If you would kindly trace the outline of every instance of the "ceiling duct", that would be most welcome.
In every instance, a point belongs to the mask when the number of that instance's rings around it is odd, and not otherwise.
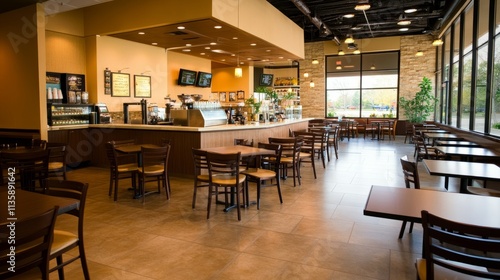
[[[322,21],[316,14],[312,16],[310,10],[305,3],[300,0],[290,0],[311,22],[312,23],[318,28],[320,33],[320,37],[328,37],[328,36],[333,34],[332,32]],[[337,46],[341,44],[337,37],[335,35],[332,40],[337,43]]]

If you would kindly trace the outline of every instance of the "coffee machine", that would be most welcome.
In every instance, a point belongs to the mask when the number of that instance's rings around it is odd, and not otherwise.
[[[95,104],[95,112],[91,112],[96,114],[91,114],[91,118],[90,123],[104,124],[108,124],[111,123],[111,116],[107,107],[106,104],[102,103],[97,103],[99,104]]]
[[[126,124],[131,122],[129,119],[129,106],[134,105],[139,105],[141,109],[141,124],[146,124],[148,123],[147,112],[147,101],[144,99],[143,99],[139,102],[137,102],[123,103],[123,107],[124,123]]]

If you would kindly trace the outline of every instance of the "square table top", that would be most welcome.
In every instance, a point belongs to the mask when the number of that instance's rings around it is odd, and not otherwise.
[[[153,144],[136,144],[132,145],[125,145],[115,148],[118,151],[124,153],[140,153],[142,147],[149,148],[156,148],[160,147],[160,146]]]
[[[202,148],[200,149],[209,152],[227,154],[240,152],[242,157],[251,156],[264,155],[269,154],[274,152],[267,149],[252,147],[241,145],[235,145],[231,146],[214,147],[206,148]]]
[[[428,133],[424,133],[424,136],[428,138],[441,138],[439,139],[452,138],[454,139],[461,138],[456,135],[448,132],[445,133],[441,132],[436,132],[435,131]]]
[[[438,160],[434,160],[424,159],[423,163],[426,169],[430,175],[445,176],[449,176],[461,178],[470,178],[492,180],[500,180],[500,167],[494,164],[490,163],[470,162],[460,161]]]
[[[61,214],[77,208],[79,205],[79,201],[74,199],[51,196],[39,193],[16,189],[15,194],[15,206],[14,215],[10,215],[8,207],[7,208],[9,195],[6,188],[1,188],[0,191],[0,209],[0,222],[6,222],[8,218],[14,217],[18,219],[26,218],[32,216],[42,213],[56,206],[59,206],[58,214]]]
[[[454,156],[477,157],[485,157],[500,158],[500,154],[486,148],[478,147],[469,147],[449,146],[436,146],[435,148],[441,152],[446,155]]]
[[[468,141],[459,141],[451,140],[453,141],[445,140],[437,140],[436,143],[436,145],[441,146],[449,146],[468,147],[480,147],[480,145],[476,143]]]
[[[363,212],[364,215],[391,219],[417,222],[421,222],[421,211],[426,210],[431,213],[447,219],[469,224],[500,228],[500,219],[497,217],[500,210],[500,198],[467,194],[420,189],[413,189],[401,187],[373,186],[372,187]]]

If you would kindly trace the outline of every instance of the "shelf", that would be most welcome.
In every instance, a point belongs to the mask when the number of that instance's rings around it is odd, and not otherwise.
[[[300,85],[285,85],[283,86],[274,86],[274,88],[300,88]]]

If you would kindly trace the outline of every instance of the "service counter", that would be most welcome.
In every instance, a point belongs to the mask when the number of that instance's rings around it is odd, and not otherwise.
[[[69,164],[75,167],[85,160],[92,166],[107,167],[108,163],[104,143],[113,140],[135,139],[137,144],[155,144],[160,145],[162,138],[170,139],[172,147],[169,170],[172,175],[187,177],[192,177],[193,171],[191,149],[233,145],[235,138],[253,139],[254,143],[267,142],[269,137],[287,137],[290,130],[299,130],[308,128],[309,119],[289,120],[283,122],[269,123],[261,123],[242,125],[223,125],[207,127],[197,127],[158,125],[126,124],[92,124],[85,126],[57,128],[49,130],[49,142],[63,142],[68,143],[68,154]]]

